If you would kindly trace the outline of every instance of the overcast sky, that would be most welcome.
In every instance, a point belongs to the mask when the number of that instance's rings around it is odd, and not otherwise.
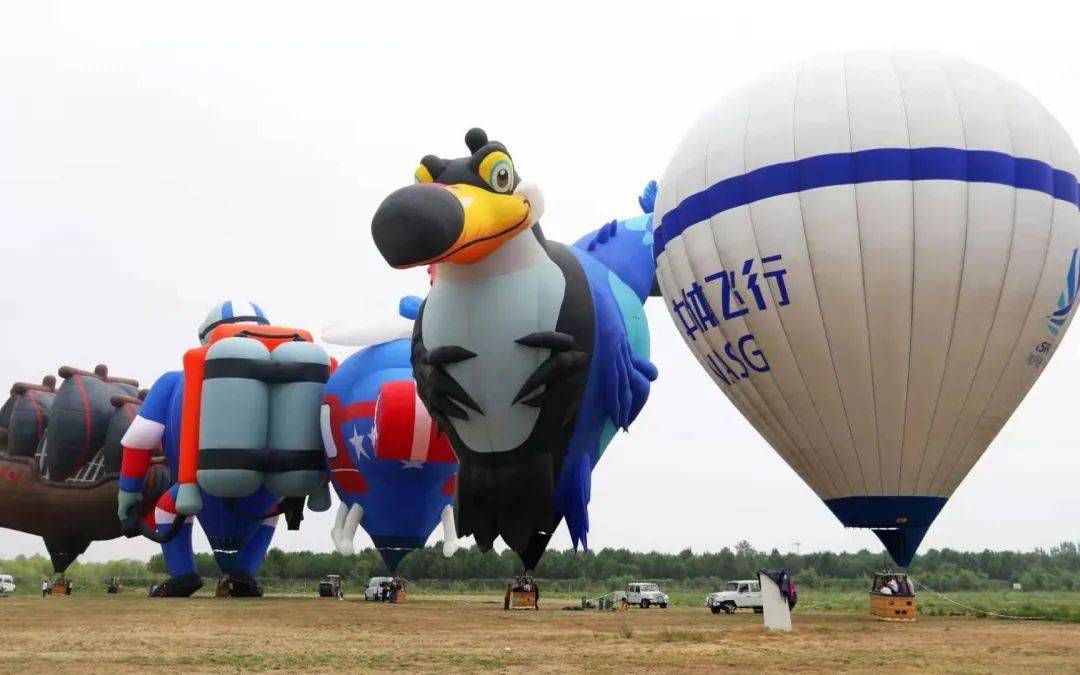
[[[1076,49],[1080,9],[1064,3],[1003,4],[826,2],[721,3],[633,2],[370,3],[88,2],[52,3],[28,0],[0,8],[0,275],[0,388],[15,380],[36,380],[66,363],[88,369],[98,362],[148,385],[165,370],[177,369],[207,309],[227,296],[256,300],[276,322],[316,329],[335,321],[361,322],[394,313],[399,295],[425,293],[426,274],[388,269],[371,242],[370,218],[384,195],[407,182],[422,155],[462,156],[464,130],[478,124],[509,147],[520,173],[546,191],[545,233],[567,242],[613,218],[635,215],[640,187],[662,172],[679,138],[706,107],[744,80],[814,52],[855,48],[927,48],[967,57],[1024,84],[1080,139],[1080,61]],[[717,550],[745,538],[761,549],[882,549],[872,533],[845,529],[715,388],[679,337],[659,300],[648,305],[660,381],[629,435],[618,435],[593,476],[591,544],[649,550]],[[944,509],[922,547],[1024,549],[1080,539],[1080,430],[1074,423],[1080,338],[1069,336],[1029,396]],[[299,533],[279,528],[275,546],[330,551],[330,515],[309,514]],[[85,560],[150,556],[153,543],[121,539],[92,545]],[[0,531],[0,557],[45,551],[39,538]],[[552,546],[570,545],[562,527]]]

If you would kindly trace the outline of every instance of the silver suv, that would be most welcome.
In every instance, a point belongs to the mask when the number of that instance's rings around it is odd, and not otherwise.
[[[642,609],[646,609],[655,604],[661,608],[666,608],[668,604],[668,596],[660,590],[657,584],[649,582],[633,582],[627,585],[626,594],[626,600],[629,605],[639,605]]]

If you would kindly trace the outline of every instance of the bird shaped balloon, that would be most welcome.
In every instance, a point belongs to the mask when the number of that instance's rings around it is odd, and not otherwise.
[[[641,410],[658,371],[648,360],[649,339],[643,304],[654,285],[650,216],[611,223],[572,247],[547,240],[538,224],[544,207],[539,190],[523,183],[507,148],[476,128],[466,134],[468,156],[447,160],[429,154],[415,171],[416,184],[395,191],[382,202],[372,220],[372,235],[381,254],[392,267],[434,266],[434,283],[414,327],[412,359],[418,392],[437,424],[450,438],[459,461],[456,513],[459,534],[472,535],[485,551],[499,535],[519,555],[527,571],[533,571],[559,522],[565,517],[574,545],[587,543],[591,472],[617,429],[626,429]]]
[[[321,424],[328,471],[341,503],[330,535],[339,553],[352,555],[357,527],[362,526],[372,539],[392,575],[401,561],[410,552],[423,546],[434,528],[443,522],[443,555],[451,556],[458,546],[452,511],[457,462],[446,436],[438,431],[417,395],[411,363],[411,331],[421,300],[410,295],[400,302],[401,321],[385,322],[354,328],[337,326],[324,331],[324,338],[331,343],[365,347],[345,360],[328,382],[324,393]]]
[[[691,129],[675,152],[659,187],[655,249],[659,283],[676,326],[707,372],[733,404],[821,498],[845,526],[874,529],[898,565],[907,566],[930,525],[1044,369],[1070,324],[1078,282],[1078,153],[1063,128],[1027,91],[984,69],[956,59],[921,53],[857,53],[818,57],[753,82],[726,96]]]

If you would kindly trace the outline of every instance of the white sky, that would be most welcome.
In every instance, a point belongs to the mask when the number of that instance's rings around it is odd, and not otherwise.
[[[425,292],[426,274],[389,270],[370,241],[370,218],[383,196],[410,180],[421,155],[461,156],[465,129],[478,124],[507,144],[521,173],[546,190],[545,232],[552,239],[570,241],[616,216],[636,215],[639,188],[662,172],[678,139],[702,110],[743,80],[813,52],[854,48],[927,48],[965,56],[1024,84],[1080,139],[1080,61],[1076,49],[1080,9],[1073,3],[777,2],[733,7],[714,2],[504,3],[214,2],[51,3],[27,0],[0,7],[0,272],[7,281],[0,302],[0,388],[15,380],[36,380],[65,363],[86,368],[105,361],[116,375],[138,377],[147,386],[162,371],[177,368],[208,308],[230,295],[255,300],[278,322],[316,329],[335,320],[358,322],[394,312],[399,295]],[[746,537],[759,548],[881,550],[872,533],[845,529],[728,403],[687,350],[658,300],[648,305],[660,380],[629,436],[617,437],[593,477],[591,544],[649,550],[716,550]],[[1029,549],[1079,537],[1080,430],[1074,425],[1076,395],[1070,375],[1080,369],[1080,344],[1073,336],[940,516],[922,547]],[[300,532],[279,529],[275,546],[330,551],[330,515],[309,514]],[[85,558],[146,557],[157,549],[151,542],[121,540],[93,544]],[[5,530],[0,533],[0,557],[45,551],[38,538]],[[562,527],[553,546],[570,544]]]

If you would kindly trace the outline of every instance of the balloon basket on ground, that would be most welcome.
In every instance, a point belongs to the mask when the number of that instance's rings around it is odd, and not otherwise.
[[[510,605],[509,609],[538,609],[536,591],[521,591],[512,591],[510,601]]]
[[[870,613],[875,619],[892,622],[914,622],[916,618],[916,598],[913,590],[908,594],[885,594],[876,589],[882,588],[890,577],[895,578],[900,581],[909,589],[913,589],[912,583],[906,574],[900,573],[887,572],[875,574],[874,581],[868,594]]]
[[[215,589],[215,598],[261,598],[264,592],[262,587],[256,578],[240,571],[236,571],[232,573],[220,576]],[[184,597],[194,592],[193,590]]]
[[[914,622],[916,618],[916,604],[914,596],[904,597],[885,595],[871,591],[869,595],[870,615],[879,620],[894,622]]]
[[[230,595],[230,583],[228,577],[222,575],[219,579],[215,589],[215,598],[228,598]]]
[[[61,580],[52,583],[48,595],[53,597],[60,596],[67,596],[71,595],[71,584],[65,580]]]
[[[530,577],[520,577],[508,586],[504,598],[504,610],[539,610],[538,601],[539,595],[535,580]]]

